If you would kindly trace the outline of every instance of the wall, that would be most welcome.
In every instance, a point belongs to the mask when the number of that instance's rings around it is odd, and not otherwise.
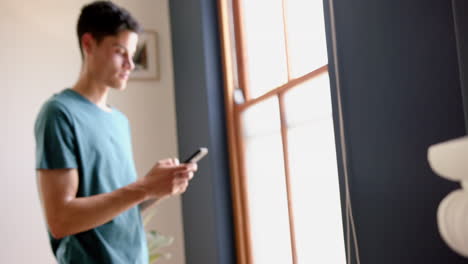
[[[350,180],[350,191],[362,264],[463,263],[467,262],[448,248],[441,239],[436,226],[436,212],[438,204],[447,193],[460,187],[435,175],[427,163],[427,148],[432,144],[464,135],[463,107],[460,86],[451,2],[443,0],[407,0],[384,1],[362,0],[334,0],[337,36],[339,73],[341,77],[341,86]],[[336,85],[336,72],[332,68],[333,98],[335,115],[337,110]],[[330,38],[330,27],[327,31]]]
[[[0,105],[0,119],[2,123],[0,133],[0,174],[3,180],[0,195],[0,210],[2,214],[0,221],[0,263],[54,263],[48,243],[46,232],[36,188],[33,125],[38,110],[42,103],[54,93],[72,85],[76,81],[81,61],[75,35],[75,24],[81,6],[89,1],[76,0],[72,1],[48,0],[29,1],[25,3],[12,0],[0,1],[0,28],[2,44],[0,51],[0,69],[2,101]],[[135,159],[138,172],[141,176],[150,168],[157,159],[169,156],[177,156],[177,146],[171,49],[168,4],[167,0],[154,1],[150,0],[130,1],[114,1],[128,8],[146,27],[157,31],[159,35],[159,43],[160,80],[148,82],[131,82],[126,92],[110,94],[110,103],[116,106],[126,113],[132,125]],[[185,263],[183,244],[183,231],[179,198],[173,198],[159,204],[156,216],[151,225],[160,231],[175,238],[174,244],[168,249],[173,255],[172,259],[164,263]]]
[[[191,186],[182,199],[183,207],[185,238],[185,244],[187,263],[220,264],[236,263],[233,234],[234,230],[232,220],[232,207],[229,170],[227,155],[227,148],[224,101],[220,47],[217,22],[217,0],[170,0],[170,9],[173,46],[175,90],[176,99],[179,151],[181,155],[187,156],[196,148],[202,146],[208,147],[209,153],[207,157],[199,163],[199,173],[192,181]]]

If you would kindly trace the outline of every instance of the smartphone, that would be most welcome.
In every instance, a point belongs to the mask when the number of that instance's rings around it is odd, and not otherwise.
[[[196,163],[208,154],[208,149],[203,147],[201,148],[200,148],[192,154],[189,158],[184,161],[184,163]]]

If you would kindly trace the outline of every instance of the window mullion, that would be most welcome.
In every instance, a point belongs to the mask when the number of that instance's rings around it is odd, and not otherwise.
[[[247,108],[252,106],[269,98],[278,94],[283,93],[292,88],[307,81],[320,75],[328,72],[328,65],[325,65],[305,75],[298,78],[292,80],[287,83],[280,86],[254,99],[249,100],[244,103],[239,105],[239,107],[240,111],[244,111]]]
[[[284,94],[280,93],[278,96],[280,112],[281,135],[282,139],[283,152],[285,175],[285,180],[288,204],[289,222],[290,229],[291,247],[292,256],[293,260],[293,264],[297,264],[297,251],[295,234],[294,215],[292,195],[291,180],[289,159],[288,142],[288,132],[285,107],[284,100]]]
[[[242,10],[242,0],[233,0],[233,16],[235,37],[236,53],[239,83],[239,88],[243,91],[244,97],[246,101],[250,100],[250,94],[248,82],[247,54],[246,42],[245,41],[244,18]]]
[[[286,60],[287,68],[288,82],[291,81],[292,78],[290,60],[290,51],[288,43],[288,35],[287,24],[286,5],[286,0],[282,0],[282,6],[283,22],[284,36],[285,48]]]
[[[245,153],[246,153],[244,140],[242,134],[243,129],[241,113],[237,107],[235,107],[234,116],[234,120],[236,128],[235,133],[237,145],[237,155],[238,173],[236,179],[239,184],[238,186],[240,187],[238,194],[240,194],[237,200],[238,203],[241,207],[242,217],[241,215],[242,225],[242,231],[244,232],[241,247],[243,248],[244,258],[247,264],[251,264],[255,262],[253,260],[252,247],[252,243],[250,219],[249,199],[248,186],[248,182],[246,177],[247,173],[245,162],[246,157]]]

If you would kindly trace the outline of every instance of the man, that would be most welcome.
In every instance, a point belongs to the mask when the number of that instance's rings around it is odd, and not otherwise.
[[[134,67],[132,57],[136,49],[140,27],[134,18],[125,10],[108,1],[98,1],[83,7],[77,25],[77,31],[83,62],[79,79],[71,89],[66,89],[50,98],[42,107],[35,124],[37,182],[50,237],[51,247],[59,263],[78,263],[82,264],[99,263],[148,263],[148,255],[145,235],[139,211],[156,201],[169,196],[183,193],[197,168],[195,164],[178,164],[178,159],[168,159],[160,161],[143,177],[137,179],[131,150],[130,133],[128,121],[122,113],[107,104],[108,91],[112,89],[121,90],[125,89],[129,75]]]

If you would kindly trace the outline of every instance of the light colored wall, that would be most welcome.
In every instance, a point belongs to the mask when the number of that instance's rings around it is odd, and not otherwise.
[[[42,103],[54,93],[72,85],[77,78],[81,61],[75,35],[75,24],[81,6],[89,1],[38,0],[32,1],[2,0],[0,4],[0,31],[1,35],[0,62],[1,99],[0,108],[0,176],[2,180],[2,187],[0,193],[0,210],[2,214],[0,221],[0,263],[54,263],[48,241],[36,188],[33,125],[36,115]],[[169,156],[177,156],[177,147],[170,34],[168,4],[167,0],[114,1],[124,6],[140,20],[144,27],[158,31],[160,80],[148,82],[131,82],[125,92],[111,94],[109,102],[126,113],[132,125],[135,160],[138,172],[141,176],[151,167],[156,160]],[[158,204],[156,217],[151,226],[166,234],[174,236],[176,242],[168,249],[173,255],[171,260],[163,263],[185,263],[183,247],[183,234],[181,218],[180,198],[173,198]]]

